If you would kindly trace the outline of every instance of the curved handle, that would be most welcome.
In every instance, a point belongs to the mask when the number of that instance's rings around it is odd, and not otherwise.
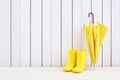
[[[88,15],[89,18],[91,14],[92,17],[92,22],[94,25],[94,15],[91,11]]]

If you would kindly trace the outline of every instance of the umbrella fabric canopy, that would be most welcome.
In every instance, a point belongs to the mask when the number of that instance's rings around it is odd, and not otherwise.
[[[85,34],[87,44],[89,53],[93,64],[96,64],[97,61],[99,56],[101,46],[106,35],[108,29],[103,25],[99,23],[97,23],[96,27],[94,24],[90,23],[88,25],[84,25],[83,29]]]

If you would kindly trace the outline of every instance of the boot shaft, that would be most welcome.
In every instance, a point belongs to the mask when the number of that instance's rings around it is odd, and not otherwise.
[[[86,63],[86,51],[84,50],[78,50],[77,53],[77,65],[84,65],[85,67]]]
[[[71,50],[68,50],[68,63],[69,65],[74,64],[75,66],[76,60],[77,50],[73,49],[69,49]]]

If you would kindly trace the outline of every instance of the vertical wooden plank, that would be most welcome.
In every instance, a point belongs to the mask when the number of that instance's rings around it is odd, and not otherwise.
[[[111,10],[110,7],[111,9],[111,0],[103,0],[103,24],[107,27],[108,27],[109,30],[108,31],[107,35],[103,44],[103,66],[108,66],[106,67],[110,66],[110,41],[111,43],[110,39],[111,29],[111,24],[110,26],[111,22],[110,24],[111,16],[111,12],[110,14]]]
[[[31,3],[31,65],[34,66],[40,66],[41,64],[41,0],[32,0]]]
[[[51,0],[43,0],[43,66],[51,66],[51,55],[52,57],[51,52],[51,19],[52,21],[51,16]]]
[[[82,38],[81,40],[82,36],[81,37],[82,33],[81,35],[82,28],[81,21],[82,23],[81,19],[82,21],[82,17],[81,14],[82,16],[81,10],[82,12],[81,4],[82,6],[81,0],[73,0],[73,48],[77,49],[81,49],[82,43],[81,45],[82,40],[81,42]]]
[[[60,50],[60,43],[61,45],[60,40],[60,28],[61,30],[60,21],[60,0],[52,0],[52,66],[60,66],[60,57],[61,57],[60,53],[61,55]]]
[[[82,22],[81,29],[82,27],[82,32],[81,37],[82,35],[82,40],[81,45],[82,43],[82,48],[80,49],[84,49],[87,50],[87,57],[86,62],[87,66],[91,66],[91,61],[90,56],[88,50],[87,43],[86,45],[85,35],[83,31],[83,25],[86,24],[87,25],[90,21],[89,16],[88,18],[88,14],[90,11],[91,4],[89,3],[91,3],[90,0],[82,0],[82,5],[81,3],[82,7],[82,15],[81,16]],[[87,4],[87,8],[86,6]],[[87,3],[86,4],[86,2],[87,2]]]
[[[9,66],[10,64],[10,0],[0,0],[0,65],[5,66]]]
[[[19,66],[20,64],[20,0],[12,0],[12,65],[15,66]]]
[[[92,2],[92,10],[94,14],[94,22],[96,26],[97,22],[98,22],[102,23],[102,0],[95,0],[93,1]],[[96,66],[102,66],[102,49],[101,47],[100,53]]]
[[[21,66],[29,66],[30,64],[30,0],[21,0]]]
[[[65,66],[67,63],[68,58],[67,60],[68,57],[68,53],[67,55],[68,52],[68,49],[71,49],[72,47],[72,0],[62,0],[62,66]]]
[[[115,1],[112,0],[112,66],[120,66],[120,55],[119,51],[120,53],[119,49],[120,45],[120,40],[119,42],[120,38],[120,34],[119,36],[120,32],[120,26],[119,28],[120,24],[120,21],[119,23],[120,19],[120,3],[119,5],[120,1],[118,0],[113,0]]]

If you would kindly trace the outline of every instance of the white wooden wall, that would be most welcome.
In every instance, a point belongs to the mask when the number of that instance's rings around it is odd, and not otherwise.
[[[63,66],[67,64],[67,53],[68,49],[74,48],[77,49],[83,49],[87,50],[87,49],[83,32],[82,28],[83,24],[87,24],[91,20],[88,18],[88,14],[91,10],[94,13],[95,17],[95,24],[98,20],[98,22],[102,23],[108,27],[109,28],[107,36],[102,46],[99,59],[97,64],[95,65],[98,66],[120,66],[120,50],[119,52],[120,44],[120,0],[66,0],[0,0],[0,66],[42,66],[40,67],[47,66]],[[90,58],[88,52],[87,54],[87,66],[92,66],[91,63]]]

